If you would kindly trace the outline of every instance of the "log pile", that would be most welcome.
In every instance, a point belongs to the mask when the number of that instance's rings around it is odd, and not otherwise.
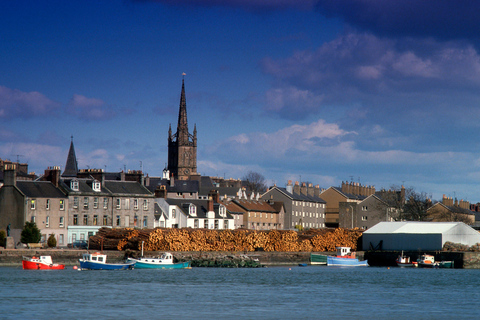
[[[179,229],[158,228],[154,229],[134,229],[130,228],[120,229],[101,228],[95,236],[90,237],[90,249],[99,250],[140,250],[143,242],[145,251],[251,251],[257,250],[287,252],[314,252],[335,251],[335,246],[347,246],[356,251],[358,240],[362,233],[360,229],[311,229],[300,232],[289,230],[256,231],[243,229],[229,230],[214,230],[185,228]]]

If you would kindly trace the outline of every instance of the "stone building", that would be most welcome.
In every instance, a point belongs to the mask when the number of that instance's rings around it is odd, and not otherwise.
[[[261,197],[262,200],[267,201],[271,200],[275,202],[282,202],[285,210],[283,222],[283,229],[289,230],[303,228],[321,228],[325,227],[325,207],[326,203],[320,196],[320,188],[318,185],[314,187],[311,183],[307,186],[305,182],[300,186],[299,182],[295,182],[293,186],[292,181],[288,181],[286,188],[282,188],[275,186],[272,187],[264,193]]]
[[[55,235],[58,246],[66,245],[67,238],[68,214],[68,198],[59,187],[60,172],[58,167],[50,168],[45,172],[50,172],[51,181],[45,181],[17,180],[16,168],[16,164],[8,164],[4,166],[5,183],[0,190],[0,226],[4,226],[11,225],[11,235],[16,243],[20,242],[22,229],[27,221],[34,222],[40,230],[42,237],[41,241],[46,241],[51,234]]]

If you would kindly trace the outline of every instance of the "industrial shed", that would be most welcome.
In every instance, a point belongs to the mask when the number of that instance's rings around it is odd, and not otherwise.
[[[480,243],[480,233],[464,223],[460,222],[380,222],[363,233],[362,240],[362,247],[365,251],[373,248],[383,250],[401,250],[412,251],[421,250],[430,251],[441,250],[446,242],[459,243],[470,246]]]

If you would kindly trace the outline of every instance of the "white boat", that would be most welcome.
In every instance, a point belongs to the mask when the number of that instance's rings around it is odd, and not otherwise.
[[[190,268],[190,261],[186,262],[174,263],[173,260],[173,256],[170,252],[165,252],[159,257],[142,257],[137,259],[133,258],[128,258],[127,261],[128,262],[134,263],[134,267],[137,269],[181,269]]]
[[[402,267],[411,267],[415,266],[416,262],[412,262],[409,256],[405,256],[402,250],[401,256],[400,254],[396,260],[397,266]]]

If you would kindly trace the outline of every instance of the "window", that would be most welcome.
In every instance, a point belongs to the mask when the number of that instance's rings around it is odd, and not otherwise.
[[[59,210],[64,210],[65,206],[65,204],[64,200],[60,200],[59,203]]]
[[[73,225],[78,225],[78,215],[74,214],[76,215],[73,215]]]
[[[117,215],[116,218],[116,226],[120,226],[121,220],[120,215]]]
[[[135,215],[134,218],[134,226],[136,227],[137,226],[138,216]]]
[[[368,216],[367,218],[367,216],[362,216],[362,221],[367,221]]]
[[[101,185],[99,181],[94,181],[93,184],[93,190],[97,192],[100,192],[101,190]]]
[[[72,235],[72,242],[76,241],[77,237],[77,236],[74,232]]]
[[[71,189],[74,191],[79,191],[79,184],[78,180],[72,180],[71,183]]]
[[[98,225],[98,215],[94,215],[93,220],[93,225],[96,225],[94,226]]]
[[[208,219],[205,219],[204,222],[204,228],[207,229],[208,229]]]
[[[192,216],[196,216],[196,206],[192,204],[189,207],[189,214]]]
[[[94,202],[93,206],[94,208],[98,208],[98,204],[99,200],[98,197],[94,197]]]
[[[134,210],[138,210],[138,199],[134,199],[133,202],[134,200]]]
[[[367,211],[368,209],[368,207],[366,206],[362,206],[362,211]]]
[[[50,208],[50,199],[47,199],[46,202],[46,210],[49,210]]]
[[[229,222],[230,221],[226,220],[224,222],[224,229],[228,229],[229,227]]]
[[[48,228],[49,226],[49,216],[47,216],[46,219],[45,223],[45,227]]]
[[[219,220],[215,220],[214,224],[215,222],[215,227],[213,228],[218,229],[219,229]]]
[[[83,218],[83,223],[84,225],[88,225],[88,215],[84,215]]]
[[[176,216],[176,209],[172,209],[172,218],[174,218],[175,220]]]
[[[116,209],[121,209],[121,200],[122,199],[118,198],[116,200]]]
[[[74,197],[73,202],[73,208],[78,208],[79,202],[79,201],[78,197]]]
[[[84,209],[88,209],[89,202],[89,198],[88,197],[84,197]]]
[[[105,215],[103,217],[103,224],[104,226],[107,225],[108,221],[108,217],[109,216]]]
[[[194,228],[199,228],[199,220],[198,219],[194,219]]]
[[[108,209],[108,198],[103,198],[103,207],[104,209]]]
[[[148,222],[147,218],[149,217],[145,216],[143,218],[143,227],[146,228],[148,224],[147,222]]]
[[[64,217],[60,217],[59,220],[59,227],[64,227]]]
[[[143,201],[143,210],[146,210],[144,211],[148,210],[148,201],[149,200],[145,199]]]
[[[63,245],[64,243],[64,236],[65,235],[61,234],[59,236],[59,241],[58,241],[60,245]]]
[[[33,198],[30,202],[30,204],[31,210],[35,210],[36,200],[34,199]]]
[[[130,199],[125,199],[125,209],[128,209],[126,210],[130,209]]]

